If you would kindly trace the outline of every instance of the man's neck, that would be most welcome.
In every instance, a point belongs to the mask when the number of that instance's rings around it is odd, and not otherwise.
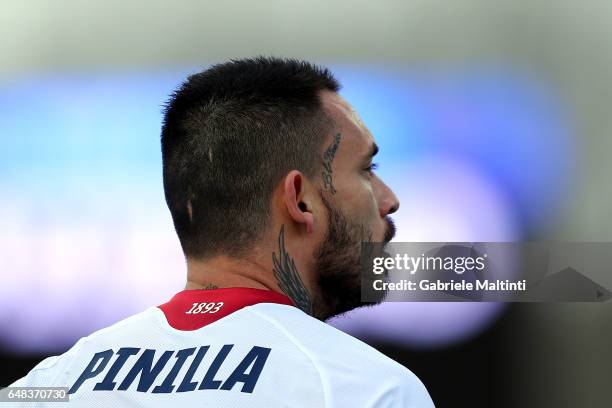
[[[271,273],[269,268],[257,262],[235,259],[224,256],[218,256],[213,258],[202,260],[189,259],[187,263],[188,268],[187,281],[185,289],[189,290],[194,289],[213,289],[233,287],[244,287],[271,290],[277,292],[282,293],[279,287]]]
[[[295,305],[309,315],[315,316],[316,297],[313,292],[312,276],[306,272],[312,265],[312,256],[307,254],[311,254],[314,243],[314,237],[308,242],[294,240],[290,238],[295,231],[289,227],[285,231],[285,225],[281,224],[274,228],[274,239],[267,240],[274,243],[271,247],[261,246],[251,251],[248,259],[231,257],[223,254],[202,260],[188,259],[188,276],[186,289],[212,289],[217,288],[240,287],[267,289],[286,295],[293,301]]]

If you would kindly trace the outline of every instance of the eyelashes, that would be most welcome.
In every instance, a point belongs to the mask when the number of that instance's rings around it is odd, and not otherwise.
[[[373,173],[373,171],[377,169],[379,165],[377,164],[379,163],[372,163],[365,169],[364,170],[369,173]]]

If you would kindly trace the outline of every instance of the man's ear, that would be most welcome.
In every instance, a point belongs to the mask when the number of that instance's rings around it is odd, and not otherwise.
[[[312,212],[312,207],[309,202],[309,198],[306,196],[307,182],[303,174],[296,170],[292,170],[285,176],[283,192],[284,202],[287,208],[289,214],[294,221],[304,225],[307,233],[312,233],[314,229],[314,217]]]

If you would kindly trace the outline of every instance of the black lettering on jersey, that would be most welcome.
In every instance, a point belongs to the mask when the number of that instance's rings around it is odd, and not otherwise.
[[[178,373],[182,367],[188,357],[194,353],[196,349],[194,346],[193,348],[183,349],[178,351],[176,355],[176,361],[173,367],[162,383],[162,384],[155,387],[152,391],[154,393],[169,393],[173,391],[175,386],[173,383],[175,380]]]
[[[235,345],[227,344],[216,350],[216,355],[210,357],[208,366],[200,364],[211,347],[210,345],[195,347],[183,349],[177,351],[167,350],[158,355],[158,350],[129,347],[121,348],[115,352],[111,349],[95,353],[89,363],[69,390],[70,394],[74,393],[87,381],[93,379],[101,380],[94,385],[93,391],[129,390],[133,391],[159,393],[188,392],[196,390],[221,390],[230,391],[239,383],[243,384],[239,391],[246,393],[252,393],[262,372],[271,350],[270,348],[254,346],[236,367],[227,378],[217,378],[218,372]],[[190,366],[182,378],[177,378],[182,366]],[[164,378],[158,377],[167,365],[170,369]],[[199,382],[194,377],[199,368],[203,376]],[[107,372],[101,377],[113,356],[114,360]],[[174,363],[167,364],[174,355]],[[138,376],[138,382],[134,388],[133,384]]]
[[[172,351],[165,351],[155,364],[153,367],[153,361],[156,350],[152,349],[146,349],[134,365],[118,388],[118,390],[127,390],[130,386],[136,377],[140,374],[140,379],[137,387],[137,391],[142,392],[147,392],[174,352]]]
[[[217,389],[222,385],[222,381],[218,380],[214,380],[214,378],[225,359],[233,347],[233,345],[224,345],[219,352],[210,366],[205,375],[199,387],[200,390],[205,389]]]
[[[198,383],[192,381],[194,375],[200,364],[200,363],[207,352],[210,346],[204,346],[199,349],[181,383],[176,392],[185,392],[192,391],[196,389]]]
[[[224,383],[221,387],[222,390],[231,390],[236,383],[241,382],[244,384],[241,390],[243,392],[252,393],[270,352],[272,349],[254,346],[251,350]],[[249,373],[246,373],[251,365],[253,366]]]
[[[113,354],[113,350],[109,349],[95,354],[90,362],[84,370],[77,380],[69,390],[69,394],[76,392],[81,385],[88,379],[94,378],[102,372],[108,363]]]
[[[118,373],[125,363],[130,356],[137,354],[141,350],[138,348],[121,348],[115,353],[117,357],[115,361],[111,367],[102,381],[98,383],[94,386],[94,390],[113,390],[117,383],[113,381]]]

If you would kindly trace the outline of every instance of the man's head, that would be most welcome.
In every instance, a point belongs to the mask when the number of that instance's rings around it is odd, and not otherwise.
[[[273,229],[278,239],[276,260],[280,260],[285,237],[277,230],[286,231],[303,248],[308,248],[311,262],[300,262],[310,269],[310,277],[302,277],[310,291],[311,312],[322,318],[358,307],[360,242],[365,241],[389,241],[394,230],[387,216],[397,210],[398,200],[389,189],[372,171],[372,158],[377,149],[372,136],[346,101],[338,95],[339,84],[328,70],[301,61],[262,57],[219,64],[191,77],[176,91],[167,105],[162,132],[162,149],[165,196],[186,258],[200,260],[219,255],[242,258],[262,244]],[[273,268],[277,280],[284,272],[282,266]],[[296,255],[288,253],[283,260]],[[295,300],[296,294],[286,293]]]

